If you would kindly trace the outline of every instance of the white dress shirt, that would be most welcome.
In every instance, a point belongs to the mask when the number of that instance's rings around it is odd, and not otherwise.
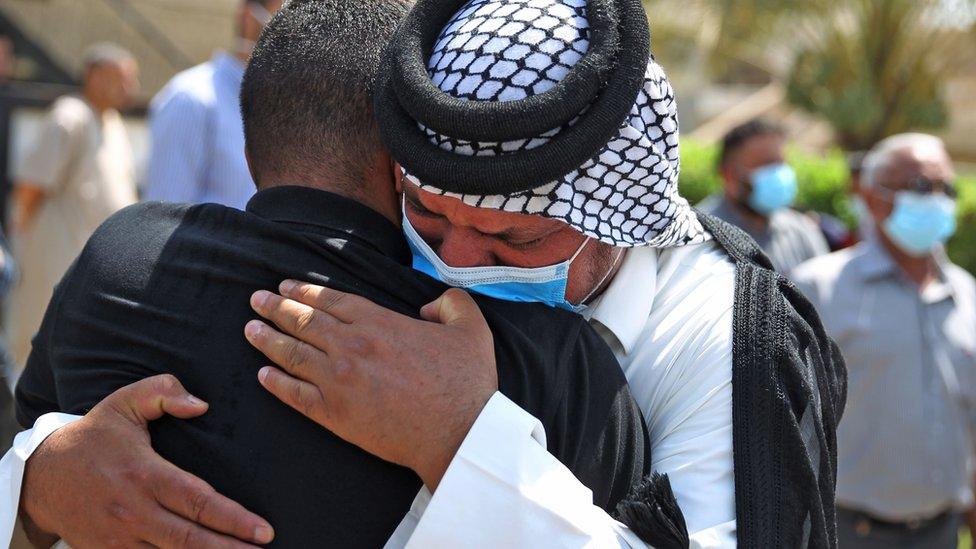
[[[732,438],[732,332],[735,278],[735,266],[713,242],[663,251],[643,247],[632,250],[604,294],[585,313],[614,351],[630,383],[631,390],[646,419],[652,447],[652,470],[668,475],[689,529],[692,547],[735,547],[736,539]],[[479,417],[433,496],[423,490],[392,541],[398,546],[410,531],[410,547],[626,547],[645,546],[634,535],[593,504],[588,490],[547,451],[539,422],[501,395],[495,395]]]
[[[585,313],[614,350],[630,383],[631,390],[646,419],[651,440],[653,470],[668,475],[688,526],[693,547],[735,547],[736,534],[732,440],[732,326],[735,278],[735,266],[712,242],[663,251],[646,248],[632,249],[606,291]],[[542,424],[502,395],[494,395],[476,421],[433,496],[425,488],[386,547],[644,547],[642,541],[592,502],[591,493],[547,449]],[[32,447],[16,446],[0,465],[0,474],[19,478]],[[0,500],[0,529],[14,523],[19,503],[19,488]],[[39,420],[35,430],[48,420],[46,415]],[[34,439],[50,434],[34,432]]]

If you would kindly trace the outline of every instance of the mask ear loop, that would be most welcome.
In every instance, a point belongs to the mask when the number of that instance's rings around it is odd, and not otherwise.
[[[594,295],[607,281],[618,265],[626,249],[624,248],[619,248],[617,255],[613,263],[601,280],[583,299],[578,306],[584,306]]]
[[[578,249],[570,259],[565,262],[567,265],[571,265],[579,256],[583,251],[592,239],[591,237],[587,237]]]

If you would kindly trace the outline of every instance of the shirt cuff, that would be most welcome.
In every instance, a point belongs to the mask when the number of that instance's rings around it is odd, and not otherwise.
[[[36,421],[33,428],[17,435],[11,448],[0,461],[0,486],[6,490],[6,494],[0,494],[0,546],[9,545],[17,522],[23,478],[26,462],[45,439],[61,428],[78,420],[82,417],[59,413],[50,413],[42,416]]]
[[[541,422],[499,393],[495,393],[472,427],[434,494],[424,489],[388,546],[402,546],[408,534],[407,547],[455,546],[472,547],[538,547],[541,543],[550,546],[584,546],[597,547],[644,546],[637,537],[592,503],[592,493],[546,449],[546,436]]]

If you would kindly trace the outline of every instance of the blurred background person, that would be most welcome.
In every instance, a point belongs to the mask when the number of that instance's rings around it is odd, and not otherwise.
[[[178,74],[153,100],[150,111],[151,148],[147,173],[146,199],[190,203],[217,203],[242,210],[256,191],[244,154],[244,138],[239,99],[245,65],[260,34],[273,15],[281,6],[282,0],[245,0],[238,11],[238,41],[235,54],[218,51],[210,61]]]
[[[13,42],[8,36],[0,34],[0,86],[4,85],[12,78],[14,69],[14,46]]]
[[[12,444],[13,438],[20,429],[14,418],[14,408],[13,399],[7,383],[0,383],[0,447],[6,448]],[[5,303],[8,293],[16,278],[16,266],[3,230],[0,230],[0,304]],[[6,93],[7,86],[13,75],[15,59],[13,42],[8,36],[0,35],[0,94]],[[12,360],[4,337],[0,337],[0,368],[4,373],[8,370]],[[7,118],[4,114],[0,114],[0,147],[5,151],[9,148],[7,125]],[[2,173],[0,179],[6,187],[7,174]],[[0,100],[0,109],[4,109],[3,102]]]
[[[708,198],[700,205],[701,209],[741,228],[753,237],[768,255],[777,271],[787,273],[808,259],[828,253],[830,249],[817,224],[805,215],[791,209],[798,192],[797,174],[786,162],[786,139],[783,127],[761,119],[757,119],[733,128],[722,140],[718,169],[723,185],[721,192]]]
[[[868,239],[854,248],[810,261],[794,271],[793,279],[820,310],[826,329],[836,339],[846,359],[849,372],[848,404],[838,431],[838,534],[841,548],[908,548],[955,549],[963,512],[972,505],[974,402],[976,393],[976,283],[972,275],[948,261],[942,246],[955,230],[956,197],[954,168],[940,138],[922,134],[903,134],[881,141],[865,159],[860,190],[876,229]]]
[[[137,201],[133,153],[119,110],[129,107],[139,90],[138,65],[130,53],[117,45],[104,43],[92,47],[85,56],[80,96],[64,96],[52,104],[37,138],[14,176],[12,235],[19,257],[23,275],[12,293],[8,314],[9,332],[14,364],[7,377],[8,383],[14,384],[31,349],[31,339],[37,330],[55,286],[96,228],[111,214]]]
[[[863,171],[863,166],[867,153],[865,152],[854,152],[847,155],[848,168],[850,173],[850,177],[849,190],[851,198],[851,205],[857,220],[857,225],[856,232],[853,232],[858,241],[866,240],[872,233],[874,229],[873,219],[864,199],[861,187],[861,179]]]

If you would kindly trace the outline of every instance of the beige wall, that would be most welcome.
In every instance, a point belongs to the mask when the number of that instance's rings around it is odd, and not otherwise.
[[[185,57],[197,63],[209,58],[215,49],[232,47],[234,43],[234,14],[239,0],[1,0],[0,11],[15,22],[19,28],[39,44],[58,62],[70,70],[78,70],[85,47],[97,42],[108,40],[117,42],[131,50],[138,58],[143,70],[144,97],[150,97],[177,72],[187,67],[174,62],[163,55],[112,7],[123,4],[153,23],[177,48]]]

